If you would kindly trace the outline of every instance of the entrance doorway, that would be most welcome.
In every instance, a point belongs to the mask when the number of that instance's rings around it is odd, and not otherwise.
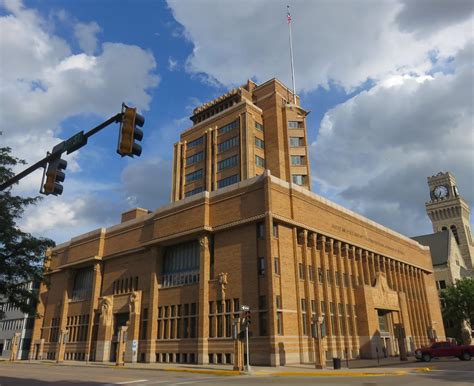
[[[110,355],[110,361],[115,363],[117,358],[116,355],[118,344],[118,333],[119,327],[125,326],[127,323],[129,319],[129,313],[127,312],[125,313],[118,313],[114,314],[114,331],[111,344]]]

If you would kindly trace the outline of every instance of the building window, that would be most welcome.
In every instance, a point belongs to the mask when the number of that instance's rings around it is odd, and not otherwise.
[[[333,283],[333,277],[329,269],[326,270],[326,275],[328,283],[331,284]]]
[[[446,289],[447,285],[446,287],[446,282],[445,280],[441,280],[439,281],[438,282],[438,288],[441,289]]]
[[[255,122],[255,128],[258,130],[263,132],[264,130],[264,126],[261,124],[257,122]]]
[[[291,158],[291,165],[296,166],[305,165],[304,158],[304,156],[296,156],[292,155]]]
[[[191,165],[198,162],[203,160],[204,156],[204,152],[202,151],[200,152],[199,152],[186,158],[186,163],[187,165]]]
[[[278,238],[279,236],[278,229],[278,225],[277,223],[273,223],[273,236],[274,238]]]
[[[265,168],[265,159],[257,155],[255,157],[255,162],[257,167]]]
[[[336,271],[335,274],[335,282],[336,286],[340,286],[340,273]]]
[[[307,312],[306,305],[306,299],[301,299],[300,303],[301,305],[302,326],[302,331],[303,335],[307,335],[308,334],[307,315],[306,310]]]
[[[382,332],[388,332],[387,312],[383,310],[377,310],[377,314],[379,323],[379,330]]]
[[[203,175],[203,169],[199,169],[186,175],[185,179],[187,184],[188,183],[201,179],[202,179]]]
[[[349,287],[349,277],[347,273],[343,273],[343,279],[344,287]]]
[[[113,294],[118,294],[131,292],[137,290],[138,290],[138,276],[134,277],[131,277],[123,278],[113,281]]]
[[[239,145],[239,136],[235,136],[235,137],[229,139],[225,141],[220,143],[217,145],[217,149],[218,153],[221,153],[226,151],[234,147]]]
[[[288,121],[288,128],[293,129],[303,128],[303,122],[299,121]]]
[[[72,301],[77,301],[86,300],[90,298],[92,289],[93,276],[93,272],[94,272],[92,268],[86,268],[77,271],[74,278],[74,284],[72,294]]]
[[[280,264],[279,257],[274,257],[274,268],[275,274],[280,274]]]
[[[264,222],[261,222],[257,223],[257,238],[259,239],[263,239],[265,236],[265,226]]]
[[[238,119],[218,129],[218,134],[221,135],[231,131],[239,126],[239,121]]]
[[[305,175],[292,175],[292,182],[298,185],[302,185],[305,184]]]
[[[204,137],[201,137],[197,139],[187,143],[187,149],[192,148],[203,144],[204,140]]]
[[[281,311],[277,311],[277,334],[279,335],[283,335],[283,314]]]
[[[303,137],[290,137],[290,147],[300,147],[304,146],[304,144]]]
[[[320,283],[323,283],[324,281],[324,274],[322,268],[318,268],[318,279]]]
[[[258,260],[258,273],[261,277],[262,276],[265,274],[265,261],[264,257],[259,257]]]
[[[196,188],[190,191],[188,191],[185,193],[185,197],[189,197],[199,193],[203,192],[203,187],[200,187]]]
[[[282,306],[281,296],[280,295],[276,295],[276,299],[277,317],[277,334],[279,335],[283,335],[283,313],[281,312]]]
[[[336,327],[337,319],[335,319],[334,310],[334,303],[332,302],[331,301],[329,305],[330,307],[330,312],[331,330],[332,334],[330,335],[336,335]]]
[[[235,155],[218,162],[217,165],[218,171],[221,171],[228,168],[233,167],[237,165],[239,161],[239,156],[237,155]]]
[[[267,321],[267,313],[265,312],[259,312],[259,335],[261,336],[265,336],[268,334]]]
[[[239,182],[239,174],[236,174],[225,178],[218,181],[218,188],[220,188],[228,186],[233,184]]]
[[[255,137],[255,144],[258,148],[263,149],[265,148],[265,145],[264,140],[261,139],[257,137]]]
[[[199,269],[200,249],[198,241],[191,241],[193,242],[184,243],[172,246],[166,248],[163,263],[163,270],[161,278],[161,286],[164,287],[178,286],[199,283]]]
[[[299,263],[299,278],[302,280],[304,280],[305,274],[305,268],[303,264],[301,263]]]
[[[195,302],[190,304],[185,304],[171,305],[158,308],[158,318],[157,339],[161,340],[164,339],[181,339],[196,338],[197,328],[197,307]],[[164,312],[162,311],[164,307]]]
[[[314,267],[311,265],[309,265],[308,268],[309,273],[309,277],[310,281],[314,281],[315,272],[314,271]]]

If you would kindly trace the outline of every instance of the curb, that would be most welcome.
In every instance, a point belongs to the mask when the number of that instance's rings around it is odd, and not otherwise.
[[[407,375],[409,371],[397,371],[393,372],[382,372],[378,373],[374,372],[336,372],[338,373],[330,372],[281,372],[272,374],[273,376],[280,377],[373,377],[394,376],[398,376]]]
[[[173,372],[190,373],[211,375],[220,376],[233,376],[246,375],[274,377],[373,377],[396,376],[403,376],[413,372],[429,372],[433,370],[428,367],[418,368],[414,368],[407,370],[394,371],[376,372],[363,372],[343,371],[339,372],[327,371],[282,371],[278,372],[262,371],[255,371],[250,374],[241,371],[227,370],[199,369],[189,368],[164,368],[142,367],[133,367],[109,365],[94,365],[90,366],[84,365],[79,365],[72,363],[60,364],[45,362],[35,362],[37,364],[53,366],[78,367],[86,367],[99,368],[104,367],[118,370],[122,369],[129,370],[149,370],[167,372]],[[14,362],[12,363],[32,364],[28,362]],[[8,363],[8,361],[0,361],[0,362]]]

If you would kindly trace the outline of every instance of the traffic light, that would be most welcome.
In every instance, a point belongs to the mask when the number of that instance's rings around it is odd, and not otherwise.
[[[250,310],[247,310],[245,311],[244,312],[243,318],[245,326],[246,325],[250,325],[251,323],[251,314]]]
[[[46,182],[44,185],[44,194],[61,195],[63,191],[63,187],[61,184],[65,179],[65,175],[64,171],[67,167],[67,161],[60,158],[60,154],[58,154],[57,158],[56,158],[49,162],[48,167],[46,173]]]
[[[143,131],[136,126],[142,127],[144,124],[144,117],[136,112],[136,108],[131,108],[123,105],[122,118],[119,135],[119,140],[117,149],[117,153],[122,156],[140,156],[142,151],[142,146],[134,141],[141,141],[143,137]]]

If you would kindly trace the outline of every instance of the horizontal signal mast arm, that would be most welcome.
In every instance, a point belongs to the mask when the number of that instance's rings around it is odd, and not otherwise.
[[[49,162],[57,158],[61,154],[66,151],[69,154],[83,146],[87,143],[87,139],[111,124],[120,122],[122,118],[123,113],[118,113],[104,122],[85,133],[81,132],[77,133],[67,140],[62,142],[62,149],[47,156],[0,185],[0,191],[4,190],[41,167],[45,167]]]

